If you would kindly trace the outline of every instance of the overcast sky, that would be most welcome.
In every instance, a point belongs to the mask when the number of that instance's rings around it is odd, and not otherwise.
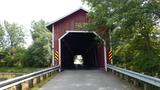
[[[4,22],[2,21],[7,20],[9,22],[14,22],[24,26],[26,30],[26,31],[30,29],[30,24],[32,20],[38,20],[42,19],[48,22],[50,22],[56,20],[56,19],[61,17],[75,10],[80,7],[82,7],[87,9],[89,8],[80,1],[82,0],[0,0],[0,22]],[[31,37],[27,37],[28,42],[27,44],[29,45],[31,43],[30,38]],[[28,34],[30,33],[26,32],[27,35],[30,35]]]

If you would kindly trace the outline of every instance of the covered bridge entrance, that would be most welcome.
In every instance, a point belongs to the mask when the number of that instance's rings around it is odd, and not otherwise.
[[[46,27],[52,32],[52,65],[55,66],[59,65],[63,68],[62,69],[75,69],[74,60],[75,55],[81,55],[83,58],[83,68],[106,68],[106,64],[110,61],[106,61],[106,52],[105,43],[96,32],[85,31],[78,28],[79,25],[83,25],[84,24],[89,23],[89,18],[87,15],[88,11],[82,8],[80,8],[67,15],[53,22]]]
[[[67,31],[59,40],[59,49],[60,53],[59,58],[61,62],[60,63],[62,69],[74,69],[75,67],[74,63],[74,59],[75,55],[82,55],[83,59],[83,67],[81,67],[85,69],[98,68],[104,68],[104,63],[106,59],[105,59],[106,57],[104,53],[105,49],[103,40],[94,32],[80,31]]]

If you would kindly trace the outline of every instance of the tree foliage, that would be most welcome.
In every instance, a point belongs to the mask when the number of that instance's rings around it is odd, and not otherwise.
[[[22,63],[21,63],[24,58],[25,53],[26,49],[23,47],[24,43],[24,35],[26,34],[24,34],[22,26],[19,25],[15,23],[10,23],[6,21],[5,20],[3,24],[0,24],[0,47],[1,45],[0,50],[0,56],[1,54],[2,58],[0,58],[0,66],[10,67],[13,66],[22,66]]]
[[[46,29],[46,25],[45,21],[42,20],[38,21],[33,21],[31,24],[32,28],[31,32],[33,40],[33,44],[29,47],[27,49],[24,47],[25,41],[24,43],[25,39],[24,38],[25,34],[23,31],[23,26],[19,25],[15,23],[10,23],[6,21],[5,20],[3,24],[0,24],[0,62],[0,66],[7,67],[45,67],[50,65],[51,61],[51,33]]]
[[[26,67],[27,66],[42,67],[49,66],[51,62],[51,33],[47,30],[45,21],[41,20],[37,22],[33,21],[32,24],[32,33],[33,43],[28,49],[27,55],[27,59],[25,63]]]
[[[130,69],[141,72],[145,72],[152,75],[156,73],[160,73],[160,25],[159,27],[160,21],[160,1],[158,0],[81,0],[85,2],[90,6],[91,6],[91,11],[89,15],[91,19],[91,23],[85,26],[89,29],[100,31],[103,29],[104,32],[108,32],[109,28],[112,32],[112,42],[114,58],[115,63],[122,66],[127,68]],[[106,39],[106,41],[108,37],[104,35]]]
[[[0,52],[0,54],[6,55],[5,56],[5,58],[1,59],[0,60],[0,66],[5,67],[23,67],[23,63],[25,59],[26,51],[28,51],[24,48],[18,47],[13,50],[17,51],[15,53],[11,55],[9,51],[11,50],[7,49],[6,49]]]
[[[3,49],[3,45],[4,47],[3,43],[4,33],[3,27],[0,23],[0,50]]]
[[[13,23],[11,24],[6,21],[4,21],[4,29],[6,33],[5,38],[5,46],[7,46],[11,48],[22,47],[23,47],[24,43],[24,36],[23,27],[15,23]]]

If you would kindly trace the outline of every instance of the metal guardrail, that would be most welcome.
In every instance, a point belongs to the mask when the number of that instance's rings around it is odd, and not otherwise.
[[[107,68],[108,68],[115,71],[123,74],[131,77],[144,82],[155,86],[160,87],[160,79],[155,77],[153,77],[146,75],[135,72],[128,70],[124,69],[111,65],[107,64]]]
[[[0,90],[6,89],[15,85],[17,85],[25,81],[30,80],[34,78],[38,77],[47,73],[49,73],[59,69],[59,66],[55,66],[57,67],[52,67],[44,69],[39,71],[24,75],[14,78],[10,79],[0,82]]]

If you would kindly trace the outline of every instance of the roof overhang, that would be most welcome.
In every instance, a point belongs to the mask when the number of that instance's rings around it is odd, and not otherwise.
[[[89,11],[81,7],[77,9],[68,14],[64,15],[64,16],[57,19],[58,20],[53,21],[46,26],[48,30],[50,30],[52,33],[52,26],[57,22],[67,17],[68,16],[69,16],[76,12],[80,10],[82,10],[88,13]]]

